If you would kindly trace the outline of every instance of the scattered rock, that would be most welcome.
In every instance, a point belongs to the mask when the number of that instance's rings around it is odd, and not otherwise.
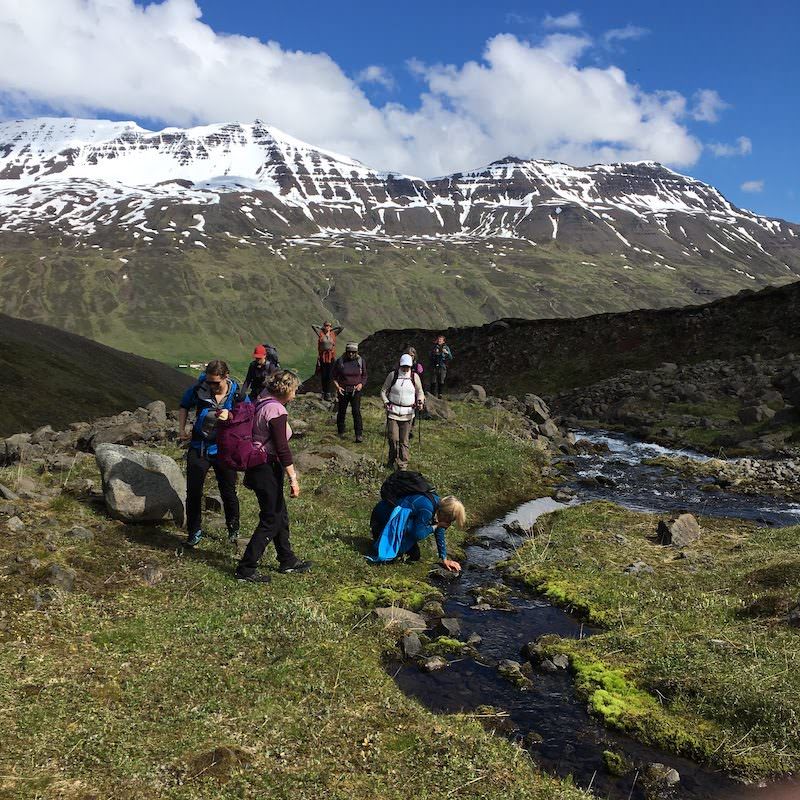
[[[444,669],[449,665],[446,659],[440,656],[432,656],[423,660],[420,664],[421,669],[426,672],[434,672]]]
[[[51,588],[42,588],[29,591],[29,596],[32,602],[34,610],[38,611],[54,602],[58,596],[56,591]]]
[[[800,603],[793,608],[788,612],[787,621],[790,626],[800,628]]]
[[[433,630],[437,636],[446,636],[452,638],[457,638],[460,634],[460,623],[458,619],[450,617],[444,617],[439,619]]]
[[[522,669],[522,665],[518,662],[509,659],[505,659],[500,661],[497,668],[500,675],[501,675],[516,685],[519,689],[525,689],[530,688],[533,684],[530,678],[523,674]]]
[[[485,403],[487,399],[487,394],[483,386],[473,384],[470,388],[470,392],[463,399],[468,402],[474,402]]]
[[[66,532],[66,536],[76,541],[92,541],[94,538],[94,533],[82,526],[75,526]]]
[[[568,669],[569,665],[569,657],[565,654],[557,654],[552,657],[551,661],[558,669],[563,670]]]
[[[407,630],[416,632],[423,631],[427,628],[427,624],[424,618],[419,614],[397,606],[392,606],[388,607],[381,607],[374,609],[373,614],[383,621],[386,628],[392,627],[402,630]]]
[[[445,612],[441,603],[435,600],[430,600],[425,602],[421,609],[422,613],[429,617],[438,617],[436,618],[444,617]]]
[[[565,488],[559,488],[552,494],[552,499],[560,503],[569,504],[575,498],[575,494],[572,490]]]
[[[756,405],[743,408],[738,412],[738,418],[744,424],[754,424],[771,419],[775,416],[775,410],[766,405]]]
[[[648,776],[654,782],[667,787],[672,787],[680,783],[681,777],[678,771],[663,764],[659,763],[651,763],[648,768]]]
[[[164,578],[164,572],[160,565],[154,562],[152,563],[148,563],[141,567],[137,572],[137,577],[145,584],[149,586],[154,586],[160,583]]]
[[[688,513],[683,513],[666,521],[662,520],[658,522],[657,534],[659,538],[659,543],[663,545],[669,545],[680,548],[685,547],[698,541],[701,533],[699,524],[694,516]]]
[[[654,574],[654,569],[645,562],[640,560],[638,560],[624,568],[623,573],[634,576],[639,576],[645,574]]]
[[[425,400],[425,408],[432,419],[438,419],[446,421],[452,421],[456,416],[449,403],[445,400],[434,397],[430,394],[427,394]]]
[[[6,525],[7,529],[13,533],[18,533],[24,530],[26,526],[22,520],[18,516],[14,516],[6,521]]]
[[[554,673],[558,671],[558,669],[554,663],[550,658],[544,658],[539,664],[540,669],[545,672]]]
[[[20,500],[19,495],[18,495],[10,489],[4,485],[0,483],[0,498],[10,501]]]
[[[205,494],[203,500],[204,512],[211,513],[221,514],[224,510],[221,496],[218,494]]]
[[[76,576],[76,572],[72,569],[58,564],[52,564],[47,572],[49,584],[63,592],[68,593],[72,591]]]
[[[459,579],[461,573],[457,572],[453,572],[441,566],[437,566],[430,570],[428,574],[428,577],[434,580],[446,583],[450,583],[458,579]]]
[[[149,414],[151,420],[158,425],[165,425],[167,422],[167,415],[166,406],[164,402],[160,400],[156,400],[147,405],[146,409]]]
[[[167,456],[113,444],[101,444],[96,448],[95,456],[103,481],[103,488],[107,509],[112,516],[130,522],[158,522],[170,517],[179,527],[184,524],[186,486],[184,477],[176,462]]]
[[[404,636],[401,641],[400,645],[403,656],[407,659],[414,659],[421,653],[422,645],[420,638],[416,633],[412,632]]]
[[[472,647],[477,647],[481,645],[482,641],[482,637],[478,634],[473,632],[469,636],[467,640],[466,644]]]

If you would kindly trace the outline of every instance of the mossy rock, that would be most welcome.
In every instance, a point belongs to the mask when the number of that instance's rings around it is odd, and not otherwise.
[[[445,656],[462,654],[465,646],[463,642],[453,638],[445,636],[441,636],[425,645],[423,649],[424,655],[429,656],[438,655]]]
[[[420,611],[427,600],[441,601],[442,597],[440,592],[426,583],[403,578],[391,578],[383,581],[365,585],[345,588],[336,593],[335,599],[338,603],[348,608],[368,610],[378,607],[397,606],[413,611]]]
[[[632,764],[624,755],[610,750],[605,750],[602,755],[604,763],[608,772],[613,776],[620,777],[630,772],[632,768]]]

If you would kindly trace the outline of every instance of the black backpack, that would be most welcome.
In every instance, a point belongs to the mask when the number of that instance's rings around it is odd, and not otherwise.
[[[280,365],[278,353],[277,348],[267,343],[264,343],[264,346],[267,352],[267,361],[273,365],[276,370],[280,369]]]
[[[433,496],[435,489],[423,475],[417,472],[405,470],[398,470],[391,474],[384,482],[381,487],[380,494],[382,499],[394,506],[404,497],[413,494],[425,494],[436,507],[436,502]]]

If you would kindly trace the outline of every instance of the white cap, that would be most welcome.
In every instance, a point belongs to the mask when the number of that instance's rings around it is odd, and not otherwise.
[[[411,367],[413,364],[413,360],[411,355],[407,354],[403,354],[400,359],[399,363],[401,367],[406,366]]]

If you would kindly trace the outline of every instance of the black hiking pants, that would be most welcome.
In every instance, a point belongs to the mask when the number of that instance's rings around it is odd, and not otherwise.
[[[438,366],[433,368],[432,373],[432,392],[440,397],[444,389],[447,375],[447,366]]]
[[[191,534],[202,528],[202,510],[204,483],[209,470],[213,469],[215,474],[223,505],[228,532],[239,530],[240,510],[236,487],[237,483],[237,473],[233,470],[226,469],[217,464],[215,456],[210,456],[191,446],[187,454],[186,464],[187,472],[187,496],[186,500],[187,522],[187,530]]]
[[[330,394],[332,381],[333,363],[320,362],[320,369],[321,383],[323,395],[327,398]]]
[[[361,412],[361,392],[352,391],[351,392],[346,391],[338,397],[337,429],[339,434],[345,434],[347,408],[350,404],[352,413],[354,428],[355,437],[361,437],[363,433],[363,424]]]
[[[274,543],[279,564],[283,566],[292,565],[298,560],[291,547],[289,535],[289,519],[284,494],[284,469],[278,462],[263,464],[245,472],[244,485],[255,492],[260,510],[258,523],[237,568],[237,574],[248,576],[256,572],[257,565],[270,541]]]

